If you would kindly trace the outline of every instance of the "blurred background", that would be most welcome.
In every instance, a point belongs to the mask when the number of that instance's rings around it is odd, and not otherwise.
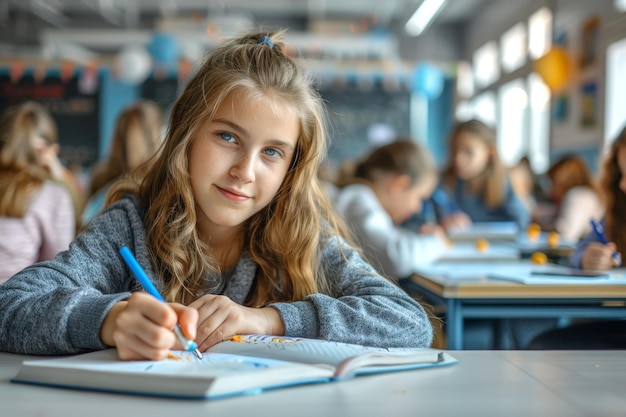
[[[108,152],[113,124],[122,108],[140,98],[152,99],[167,111],[204,53],[225,38],[260,27],[266,30],[287,29],[288,53],[306,60],[306,66],[327,102],[332,120],[332,144],[328,167],[334,167],[402,134],[428,145],[439,165],[445,163],[448,135],[454,121],[477,117],[496,129],[501,158],[510,167],[527,155],[535,172],[541,175],[558,156],[574,152],[583,156],[592,169],[596,170],[604,149],[626,120],[626,0],[609,0],[229,0],[0,0],[0,110],[29,98],[43,103],[58,121],[62,160],[76,170],[89,167]]]

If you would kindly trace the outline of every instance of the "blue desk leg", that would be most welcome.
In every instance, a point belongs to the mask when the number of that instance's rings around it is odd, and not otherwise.
[[[447,321],[446,326],[446,333],[448,341],[448,349],[455,350],[459,350],[463,348],[463,315],[461,302],[457,299],[447,299],[447,310],[446,315]]]

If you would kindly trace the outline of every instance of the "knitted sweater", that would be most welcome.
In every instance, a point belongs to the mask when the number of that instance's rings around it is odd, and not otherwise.
[[[114,304],[129,297],[131,292],[142,290],[118,253],[119,248],[126,244],[150,276],[154,276],[147,249],[145,228],[139,206],[133,197],[125,197],[105,210],[91,221],[88,229],[77,237],[68,250],[60,253],[55,259],[39,263],[26,268],[0,286],[0,351],[31,354],[69,354],[106,348],[99,337],[100,328],[107,313]],[[322,264],[337,290],[335,295],[311,294],[300,301],[269,304],[278,311],[284,323],[285,335],[322,339],[384,347],[428,347],[432,339],[432,328],[424,309],[401,289],[379,275],[351,248],[338,238],[326,241],[321,248]],[[221,293],[238,303],[243,303],[255,279],[257,266],[245,252],[238,262],[232,275]]]

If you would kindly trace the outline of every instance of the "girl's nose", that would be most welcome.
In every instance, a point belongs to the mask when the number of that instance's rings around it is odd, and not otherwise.
[[[254,172],[254,157],[247,155],[243,155],[237,159],[231,168],[230,175],[234,177],[243,182],[249,182],[253,181],[255,177]]]

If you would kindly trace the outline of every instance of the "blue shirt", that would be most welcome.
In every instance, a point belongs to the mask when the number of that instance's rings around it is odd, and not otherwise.
[[[514,192],[508,180],[506,183],[506,188],[505,197],[502,203],[498,206],[494,208],[487,207],[484,201],[482,194],[475,194],[466,189],[464,180],[457,179],[452,190],[444,186],[440,186],[438,190],[433,195],[433,200],[437,207],[438,217],[440,220],[456,211],[461,211],[468,215],[473,222],[494,222],[513,221],[517,223],[520,229],[524,229],[528,224],[530,220],[530,214],[527,208]]]

